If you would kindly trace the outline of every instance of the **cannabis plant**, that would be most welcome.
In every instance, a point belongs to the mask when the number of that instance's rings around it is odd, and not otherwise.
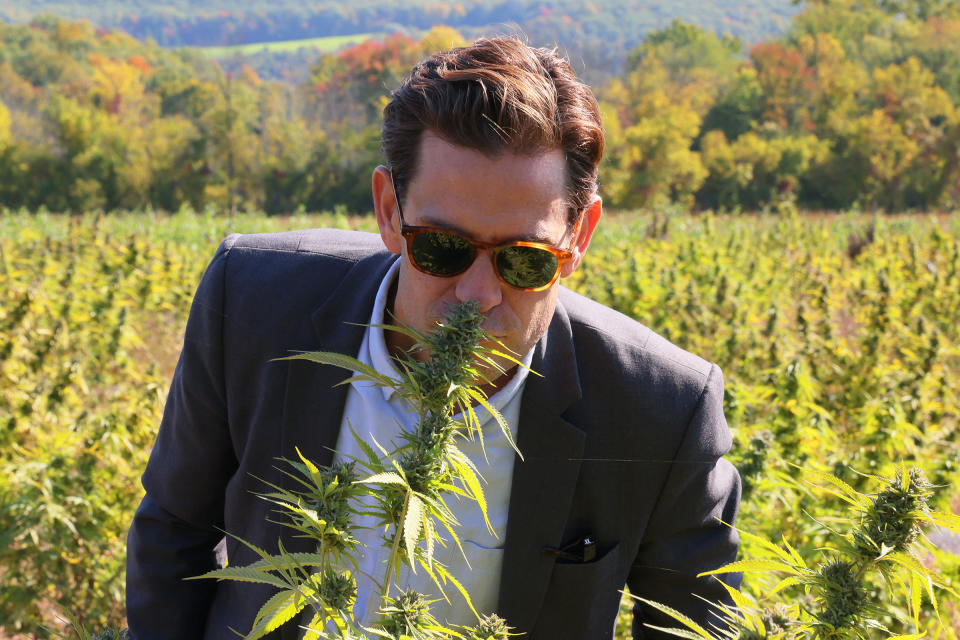
[[[68,623],[71,634],[70,636],[48,629],[45,630],[64,640],[129,640],[130,636],[126,629],[119,629],[107,627],[98,632],[88,630],[85,625],[81,623],[78,617],[68,610],[63,610],[64,617],[62,621]]]
[[[506,352],[486,345],[495,344],[481,327],[483,317],[474,302],[454,306],[446,318],[428,336],[404,326],[378,325],[381,329],[400,332],[414,339],[414,346],[397,360],[399,378],[388,377],[352,357],[328,352],[304,352],[282,359],[297,359],[346,368],[355,373],[347,382],[359,381],[390,388],[409,403],[418,416],[415,428],[397,433],[398,446],[390,451],[378,442],[366,443],[350,427],[364,456],[321,469],[297,451],[299,460],[285,460],[282,472],[296,484],[294,490],[267,483],[271,490],[257,495],[275,504],[280,517],[276,522],[316,541],[315,553],[288,553],[281,544],[275,555],[244,541],[262,560],[244,567],[228,566],[197,577],[257,582],[272,585],[280,590],[260,609],[245,639],[255,640],[311,609],[312,613],[306,638],[360,638],[421,639],[466,637],[472,640],[503,640],[509,634],[505,621],[494,616],[480,619],[464,587],[434,555],[435,546],[451,540],[460,547],[454,515],[446,502],[450,494],[475,501],[491,531],[478,468],[457,446],[461,438],[483,438],[473,403],[485,408],[499,424],[509,442],[516,448],[504,419],[490,403],[480,387],[489,382],[488,372],[502,373],[499,361],[519,362]],[[379,586],[379,617],[369,628],[354,619],[358,545],[355,516],[371,512],[386,530],[390,554]],[[453,585],[478,617],[479,624],[460,633],[444,627],[433,618],[425,596],[410,590],[391,590],[403,565],[426,571],[445,598],[444,588]],[[374,506],[360,508],[365,500]]]
[[[957,598],[957,592],[925,563],[920,553],[924,548],[923,525],[929,524],[960,532],[960,516],[931,510],[928,503],[933,490],[919,469],[902,467],[894,478],[867,477],[884,485],[876,494],[862,494],[833,475],[803,469],[803,474],[821,480],[815,487],[843,501],[853,509],[852,517],[832,519],[849,523],[845,532],[817,522],[829,535],[829,543],[820,550],[821,560],[810,563],[784,537],[779,544],[742,531],[742,540],[759,550],[758,557],[735,562],[701,575],[705,576],[735,571],[776,577],[779,581],[764,594],[765,601],[758,602],[732,587],[727,587],[737,608],[718,606],[727,628],[706,629],[678,612],[651,600],[643,602],[670,615],[684,625],[686,629],[663,629],[681,637],[712,639],[789,639],[844,640],[858,638],[893,637],[904,640],[924,637],[925,627],[941,627],[937,592],[944,591]],[[914,630],[906,634],[888,628],[891,613]],[[922,606],[925,599],[935,614],[931,618]]]

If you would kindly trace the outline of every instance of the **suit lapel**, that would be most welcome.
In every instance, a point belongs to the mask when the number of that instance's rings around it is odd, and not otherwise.
[[[296,460],[295,446],[310,460],[321,466],[331,464],[339,431],[348,389],[347,385],[335,386],[352,375],[348,370],[306,361],[287,361],[287,376],[282,425],[282,456]],[[380,283],[393,260],[392,254],[378,253],[355,263],[328,297],[312,314],[313,342],[305,350],[329,351],[355,356],[358,352]]]
[[[282,450],[285,457],[296,460],[295,446],[306,457],[320,466],[331,465],[344,410],[348,385],[337,385],[352,375],[348,370],[305,361],[289,361],[282,423]],[[378,288],[394,257],[387,253],[377,253],[356,263],[312,315],[313,343],[306,350],[329,351],[355,356],[359,351],[365,330],[364,324],[368,324]],[[292,537],[283,531],[284,545],[288,551],[314,551],[313,542],[301,537]],[[297,640],[302,631],[296,624],[286,624],[277,632],[282,640]],[[284,474],[282,485],[289,490],[299,488]]]
[[[522,632],[530,632],[538,616],[554,564],[553,556],[543,552],[543,546],[559,547],[578,477],[586,434],[562,417],[562,413],[582,396],[569,319],[559,302],[548,331],[537,345],[531,368],[544,376],[530,375],[526,380],[519,421],[518,446],[524,457],[523,461],[517,459],[514,467],[498,605],[498,610],[508,623]]]

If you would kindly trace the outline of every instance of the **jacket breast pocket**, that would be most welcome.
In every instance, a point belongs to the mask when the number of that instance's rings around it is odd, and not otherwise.
[[[620,600],[620,591],[624,586],[626,574],[621,561],[620,544],[618,543],[591,562],[569,562],[557,561],[554,566],[543,607],[533,635],[537,640],[551,638],[586,639],[611,638]]]

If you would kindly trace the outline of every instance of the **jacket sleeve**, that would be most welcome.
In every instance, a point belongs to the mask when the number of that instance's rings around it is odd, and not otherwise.
[[[216,584],[213,580],[183,581],[217,567],[215,548],[222,538],[225,486],[238,466],[228,428],[223,366],[222,324],[225,313],[225,288],[226,266],[233,238],[229,238],[219,249],[203,277],[192,304],[185,333],[183,348],[174,374],[155,445],[151,453],[142,481],[146,494],[135,515],[128,535],[126,599],[129,630],[135,640],[201,637]]]
[[[651,517],[637,556],[627,579],[632,594],[670,606],[710,629],[712,624],[719,624],[718,609],[704,601],[732,604],[727,591],[715,576],[696,578],[699,573],[715,569],[737,559],[738,535],[733,526],[739,504],[741,488],[739,474],[732,464],[721,457],[731,447],[731,437],[722,410],[723,388],[722,372],[713,364]],[[676,637],[652,629],[645,625],[679,629],[683,624],[639,602],[634,607],[633,635],[635,639],[646,639]],[[740,574],[722,575],[727,584],[739,587]]]

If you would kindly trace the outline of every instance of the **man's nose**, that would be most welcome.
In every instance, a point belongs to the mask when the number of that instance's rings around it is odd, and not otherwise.
[[[459,276],[456,288],[456,294],[459,302],[474,301],[479,305],[481,312],[485,312],[497,306],[502,300],[501,283],[496,274],[490,253],[486,251],[480,251],[471,266]]]

